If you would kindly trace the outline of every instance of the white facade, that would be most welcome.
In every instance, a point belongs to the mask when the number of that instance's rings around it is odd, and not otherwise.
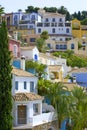
[[[36,77],[32,74],[21,69],[18,69],[13,67],[12,74],[13,74],[12,83],[12,87],[13,103],[13,107],[12,114],[14,119],[13,120],[13,129],[24,129],[22,128],[27,129],[28,127],[28,129],[33,127],[34,126],[38,125],[55,120],[54,113],[53,111],[49,111],[48,113],[43,113],[42,110],[43,110],[42,107],[42,103],[43,97],[41,97],[41,96],[37,94],[37,84],[38,78]]]
[[[20,49],[20,53],[22,57],[24,54],[25,58],[26,59],[37,61],[39,58],[39,52],[37,48],[38,47],[21,47]]]
[[[14,84],[14,87],[12,87],[12,95],[15,95],[15,93],[24,92],[30,92],[37,93],[37,86],[38,78],[34,76],[35,77],[28,77],[24,76],[26,77],[19,76],[21,77],[14,75],[13,76],[13,80],[12,84]],[[30,88],[31,86],[31,84],[33,84],[32,87],[34,88]],[[18,84],[18,86],[16,89],[16,84]],[[24,86],[25,83],[25,88]]]
[[[42,17],[42,21],[37,23],[36,26],[36,34],[40,34],[41,33],[44,31],[48,31],[48,34],[51,35],[66,35],[69,36],[67,35],[71,36],[72,32],[70,31],[72,30],[71,27],[71,23],[66,21],[65,20],[65,16],[61,14],[55,13],[44,13],[44,15]]]

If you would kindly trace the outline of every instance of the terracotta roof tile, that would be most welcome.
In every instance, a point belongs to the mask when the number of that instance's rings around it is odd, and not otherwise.
[[[67,82],[62,84],[65,84],[63,85],[67,87],[70,92],[73,88],[74,89],[75,86],[81,87],[76,83],[71,83]]]
[[[12,72],[13,74],[17,76],[28,77],[36,77],[34,75],[28,72],[21,69],[19,69],[15,67],[13,67]]]
[[[70,71],[68,72],[71,73],[84,73],[82,72],[87,73],[87,67],[85,68],[86,67],[80,68],[76,68],[78,67],[74,68]]]
[[[62,67],[61,65],[50,65],[48,66],[49,70],[53,72],[53,71],[57,71],[56,72],[60,70]]]
[[[16,101],[30,101],[39,100],[43,100],[43,97],[37,94],[31,93],[16,93],[14,97],[13,95],[13,99]]]
[[[20,47],[21,50],[32,50],[36,47],[34,46],[30,46],[26,47]]]

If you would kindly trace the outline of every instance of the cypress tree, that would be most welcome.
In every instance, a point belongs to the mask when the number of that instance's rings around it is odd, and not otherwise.
[[[0,130],[12,130],[12,94],[11,96],[12,82],[11,84],[12,80],[11,71],[12,69],[11,64],[11,60],[9,48],[8,41],[7,30],[5,21],[3,21],[0,27]]]

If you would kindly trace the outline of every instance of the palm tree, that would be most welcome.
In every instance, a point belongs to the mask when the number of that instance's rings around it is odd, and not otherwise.
[[[49,86],[47,95],[50,100],[51,100],[51,104],[54,106],[57,117],[58,123],[58,129],[62,128],[61,127],[61,124],[64,119],[67,118],[67,97],[66,93],[67,91],[67,87],[66,87],[60,82],[56,83],[55,83],[50,86]]]
[[[86,122],[87,124],[87,93],[84,92],[82,88],[75,87],[72,91],[71,94],[71,99],[73,99],[72,104],[73,106],[74,104],[74,106],[71,112],[71,109],[70,111],[70,118],[72,119],[73,123],[73,130],[82,130],[87,127]]]

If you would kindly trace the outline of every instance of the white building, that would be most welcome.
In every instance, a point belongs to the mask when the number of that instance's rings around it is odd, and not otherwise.
[[[43,97],[41,97],[41,96],[37,94],[37,84],[38,78],[36,77],[32,74],[28,72],[27,72],[24,70],[25,66],[25,61],[24,57],[22,57],[21,64],[21,69],[16,69],[18,68],[13,67],[12,73],[13,77],[12,82],[12,87],[13,103],[13,112],[12,110],[13,118],[13,130],[16,129],[28,129],[34,127],[34,126],[49,122],[53,121],[56,118],[53,118],[54,113],[52,109],[52,112],[51,110],[47,113],[43,113],[42,104]]]
[[[39,52],[36,46],[31,46],[27,47],[20,47],[20,54],[21,56],[25,56],[25,59],[30,60],[32,60],[37,61],[39,58]]]
[[[42,14],[42,18],[41,22],[37,22],[36,27],[36,34],[40,34],[44,31],[47,31],[50,36],[54,39],[56,38],[56,40],[58,40],[63,41],[64,39],[64,41],[68,39],[71,39],[72,37],[72,33],[71,29],[72,31],[71,24],[69,21],[65,21],[65,15],[64,15],[57,13],[50,13],[46,12]]]

